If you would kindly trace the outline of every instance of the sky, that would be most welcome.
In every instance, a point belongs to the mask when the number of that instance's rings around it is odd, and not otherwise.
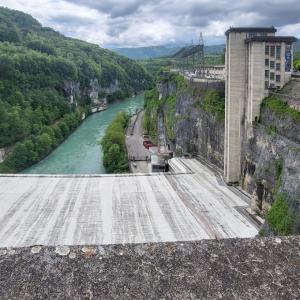
[[[287,35],[293,35],[300,38],[300,0],[0,0],[0,6],[16,9],[30,14],[44,26],[51,27],[65,35],[91,42],[107,48],[126,47],[134,47],[177,44],[182,45],[198,42],[200,32],[203,32],[205,44],[210,45],[224,43],[224,32],[231,26],[274,26],[279,29],[278,34]]]

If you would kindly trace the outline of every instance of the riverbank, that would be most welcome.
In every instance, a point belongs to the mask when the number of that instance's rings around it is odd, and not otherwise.
[[[141,94],[133,98],[129,98],[109,104],[106,110],[100,113],[96,113],[88,116],[74,132],[61,144],[43,160],[29,168],[21,172],[24,174],[105,174],[106,171],[103,165],[103,157],[102,150],[98,143],[103,137],[106,129],[118,112],[125,111],[132,115],[137,109],[142,109],[144,102],[144,95]]]

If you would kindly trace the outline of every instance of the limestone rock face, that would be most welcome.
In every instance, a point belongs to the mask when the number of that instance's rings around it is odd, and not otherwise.
[[[4,161],[6,154],[6,150],[4,148],[0,148],[0,163]]]
[[[99,83],[98,79],[94,78],[89,80],[89,88],[84,88],[86,89],[82,89],[79,82],[64,82],[64,90],[67,98],[70,104],[77,104],[76,99],[87,97],[91,98],[91,103],[95,105],[101,103],[106,102],[106,96],[112,95],[116,92],[121,90],[120,84],[117,79],[113,80],[108,87],[102,87]]]
[[[176,115],[178,116],[174,125],[174,129],[176,133],[176,149],[182,149],[184,153],[188,153],[199,154],[206,159],[220,168],[223,168],[224,142],[224,122],[217,120],[216,117],[200,108],[196,109],[195,106],[197,99],[191,95],[187,94],[182,94],[177,98],[176,109]]]
[[[274,188],[278,187],[279,191],[288,195],[288,198],[299,200],[300,190],[300,145],[284,137],[277,134],[269,134],[264,126],[255,126],[253,138],[249,139],[246,144],[245,159],[243,165],[243,188],[248,192],[253,195],[253,206],[256,206],[257,210],[262,213],[266,212],[270,207],[274,200],[273,196],[274,192]]]
[[[262,109],[260,120],[260,123],[267,127],[271,124],[275,129],[277,133],[294,142],[300,144],[300,121],[296,121],[287,115],[277,116],[271,109],[266,107]]]
[[[200,96],[193,95],[192,91],[188,89],[180,90],[178,92],[175,81],[170,80],[166,80],[157,84],[157,91],[158,89],[160,99],[165,99],[170,96],[175,96],[176,100],[174,122],[171,123],[172,128],[173,138],[168,140],[170,147],[177,155],[188,154],[198,154],[206,159],[220,168],[223,168],[224,144],[224,134],[225,130],[224,125],[224,121],[217,119],[213,114],[209,113],[196,104],[202,101],[200,91]],[[165,121],[167,118],[169,107],[166,105],[162,105],[162,112],[165,116]]]

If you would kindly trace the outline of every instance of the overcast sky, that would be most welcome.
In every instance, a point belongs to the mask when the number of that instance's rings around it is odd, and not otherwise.
[[[205,44],[218,44],[223,43],[224,31],[231,26],[277,26],[280,34],[294,35],[300,38],[300,0],[0,0],[0,5],[27,12],[40,21],[42,25],[51,27],[68,36],[74,37],[98,44],[104,47],[123,47],[156,45],[176,43],[185,44],[197,41],[201,30],[204,35]]]

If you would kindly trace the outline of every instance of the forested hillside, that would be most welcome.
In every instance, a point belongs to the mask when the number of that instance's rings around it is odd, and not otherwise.
[[[177,46],[165,46],[160,46],[139,47],[133,48],[118,48],[112,49],[117,53],[125,56],[132,59],[141,60],[171,56],[181,49],[185,45]],[[211,55],[212,54],[217,55],[221,55],[223,52],[224,47],[225,49],[225,45],[209,45],[204,47],[205,54]]]
[[[92,104],[105,99],[109,101],[115,99],[121,99],[139,91],[146,89],[151,85],[151,77],[142,67],[129,59],[121,56],[92,44],[66,37],[51,29],[43,27],[34,19],[30,15],[0,7],[0,148],[10,149],[10,154],[0,166],[0,171],[5,172],[17,171],[39,160],[46,155],[70,133],[79,124],[84,113],[88,113]]]

